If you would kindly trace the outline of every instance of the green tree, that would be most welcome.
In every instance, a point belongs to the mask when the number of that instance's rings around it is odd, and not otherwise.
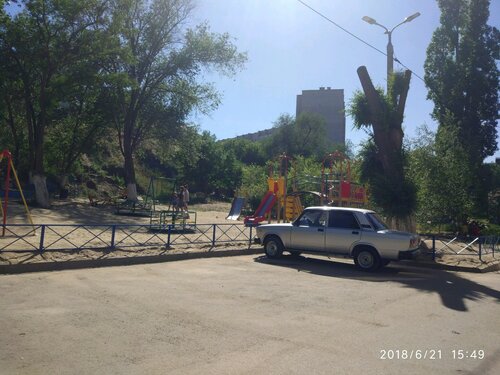
[[[23,95],[21,82],[10,69],[4,58],[0,62],[0,98],[0,126],[6,130],[0,133],[0,142],[3,148],[9,148],[19,171],[27,170],[28,167],[25,159],[20,158],[22,154],[28,154],[26,128],[23,126],[24,122]]]
[[[433,116],[439,124],[436,144],[447,143],[443,137],[447,137],[451,134],[456,135],[456,139],[449,143],[451,147],[457,147],[456,153],[462,154],[464,173],[472,178],[464,183],[477,210],[485,209],[487,190],[479,182],[484,174],[483,165],[484,158],[493,154],[497,149],[497,123],[500,106],[498,97],[499,85],[499,70],[496,62],[500,57],[500,32],[494,27],[487,25],[490,0],[437,0],[441,11],[440,25],[434,32],[431,42],[427,50],[427,56],[425,64],[425,82],[429,90],[428,96],[434,103]],[[446,154],[437,154],[438,158],[447,158],[448,149],[444,148]],[[453,189],[447,193],[455,194]]]
[[[238,52],[235,46],[231,43],[229,35],[212,33],[206,24],[184,31],[193,9],[192,0],[113,0],[112,18],[111,27],[117,31],[117,36],[125,53],[116,55],[111,65],[112,72],[119,78],[108,90],[113,121],[118,132],[119,143],[124,159],[125,180],[129,199],[137,199],[134,159],[135,152],[154,127],[162,125],[169,120],[160,121],[157,116],[150,116],[150,108],[160,106],[177,115],[177,122],[181,123],[194,108],[204,111],[209,111],[217,106],[219,98],[213,87],[209,84],[200,81],[201,73],[208,68],[226,74],[234,74],[245,62],[246,56]]]
[[[237,161],[233,153],[226,150],[220,142],[217,142],[214,136],[208,132],[202,132],[201,134],[193,133],[183,141],[186,147],[180,147],[174,157],[176,166],[177,176],[185,182],[189,183],[190,190],[207,194],[216,193],[219,195],[232,196],[234,192],[241,184],[241,165]]]
[[[246,198],[251,209],[255,210],[258,206],[268,189],[267,181],[268,173],[267,167],[253,164],[243,166],[242,173],[241,185],[238,190],[238,196],[242,196]]]
[[[416,214],[417,219],[420,224],[447,222],[452,222],[459,224],[471,214],[472,204],[467,188],[467,182],[471,177],[466,166],[466,152],[461,147],[455,130],[451,129],[441,130],[449,132],[436,138],[434,133],[424,127],[419,129],[417,137],[413,140],[409,154],[409,173],[417,188],[418,208]]]
[[[267,159],[264,150],[263,146],[261,142],[256,142],[243,138],[236,138],[220,141],[222,146],[226,151],[234,154],[235,158],[239,161],[244,164],[250,165],[251,164],[264,165]]]
[[[296,119],[288,114],[281,115],[275,122],[273,126],[275,130],[272,136],[264,142],[268,158],[271,159],[277,155],[284,152],[288,155],[294,157],[301,156],[308,157],[312,156],[319,160],[321,160],[325,153],[331,150],[334,145],[328,139],[325,121],[319,115],[308,113],[303,113]]]
[[[55,111],[64,100],[61,88],[76,84],[66,74],[76,66],[83,67],[87,62],[92,61],[97,52],[93,48],[95,41],[100,39],[100,26],[103,20],[104,2],[100,0],[89,0],[82,2],[76,2],[49,0],[25,0],[19,2],[23,6],[18,14],[5,17],[0,28],[0,53],[4,58],[3,65],[11,74],[9,78],[18,84],[22,95],[22,104],[24,121],[27,131],[30,173],[32,182],[35,186],[36,200],[41,207],[49,207],[49,200],[45,177],[45,141],[47,130],[54,120]]]

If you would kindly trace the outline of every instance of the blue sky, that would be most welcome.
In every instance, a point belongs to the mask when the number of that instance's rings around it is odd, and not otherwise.
[[[296,95],[307,89],[318,89],[321,85],[343,90],[347,106],[355,90],[362,89],[355,69],[365,64],[375,84],[386,87],[386,57],[362,43],[317,15],[296,0],[198,0],[193,22],[209,21],[213,31],[230,33],[240,50],[248,53],[249,60],[244,70],[231,78],[206,75],[223,95],[223,103],[209,116],[197,115],[192,118],[201,128],[215,134],[218,140],[270,128],[279,115],[284,113],[295,114]],[[303,0],[308,4],[357,36],[385,52],[388,39],[382,28],[364,22],[361,18],[366,15],[373,18],[390,29],[415,12],[420,12],[421,16],[397,28],[393,34],[394,55],[423,79],[426,49],[439,22],[439,10],[435,0]],[[437,126],[430,116],[434,104],[426,99],[427,91],[423,82],[413,75],[405,112],[404,129],[407,136],[414,137],[419,126],[426,123],[430,129],[435,130]],[[353,129],[351,119],[346,117],[346,138],[356,146],[367,137],[365,132]],[[490,24],[500,28],[500,1],[492,0],[490,10]],[[500,156],[498,150],[496,155],[486,160],[491,161]],[[394,63],[394,69],[404,69],[399,64]]]

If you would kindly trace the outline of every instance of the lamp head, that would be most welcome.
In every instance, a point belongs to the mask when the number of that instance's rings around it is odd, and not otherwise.
[[[363,16],[362,19],[364,21],[368,23],[374,25],[372,24],[377,24],[376,20],[372,18],[367,16]]]
[[[421,15],[420,12],[417,12],[409,16],[404,19],[404,22],[409,22],[418,17]]]

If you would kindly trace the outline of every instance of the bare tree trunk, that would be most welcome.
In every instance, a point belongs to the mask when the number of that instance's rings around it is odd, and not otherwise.
[[[136,185],[135,183],[131,183],[127,184],[127,200],[137,201],[138,199],[138,197]]]
[[[59,191],[59,199],[66,199],[68,196],[68,190],[67,186],[68,182],[68,176],[69,175],[65,174],[61,176],[60,175],[58,179]]]
[[[31,175],[31,181],[35,188],[35,196],[36,202],[40,207],[45,208],[50,208],[50,202],[49,195],[46,182],[46,177],[42,175],[36,174]]]
[[[394,116],[389,116],[384,112],[388,109],[384,107],[384,99],[374,86],[365,66],[360,66],[357,71],[369,107],[371,123],[373,130],[373,139],[377,149],[376,156],[382,167],[384,176],[391,176],[392,182],[396,184],[404,184],[405,178],[403,160],[403,135],[402,124],[404,112],[411,76],[411,72],[407,70],[404,75],[400,89],[397,96],[393,93]],[[416,224],[411,212],[407,215],[402,217],[394,217],[388,218],[390,227],[403,231],[414,232],[416,229]],[[386,210],[389,207],[381,207]]]
[[[132,151],[129,147],[125,147],[125,153],[124,157],[125,161],[124,165],[125,171],[125,181],[127,188],[127,199],[133,201],[137,201],[138,199],[136,184],[135,173],[135,169],[133,161]]]
[[[133,142],[133,132],[138,113],[133,109],[137,99],[137,91],[132,94],[130,107],[125,119],[123,134],[123,149],[125,176],[125,181],[127,188],[127,200],[136,201],[138,200],[136,184],[136,180],[133,156],[134,151]]]
[[[411,215],[404,217],[395,217],[387,218],[387,224],[389,228],[407,232],[415,233],[416,231],[416,224],[415,217]]]

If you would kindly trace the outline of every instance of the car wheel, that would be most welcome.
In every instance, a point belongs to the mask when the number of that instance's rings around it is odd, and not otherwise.
[[[357,251],[354,255],[354,262],[358,268],[364,271],[374,271],[381,267],[381,261],[380,257],[377,252],[373,249],[369,248],[362,248]]]
[[[276,236],[272,236],[267,239],[266,239],[264,243],[264,247],[265,253],[267,257],[273,259],[278,258],[282,255],[284,248],[282,243],[280,239]]]

